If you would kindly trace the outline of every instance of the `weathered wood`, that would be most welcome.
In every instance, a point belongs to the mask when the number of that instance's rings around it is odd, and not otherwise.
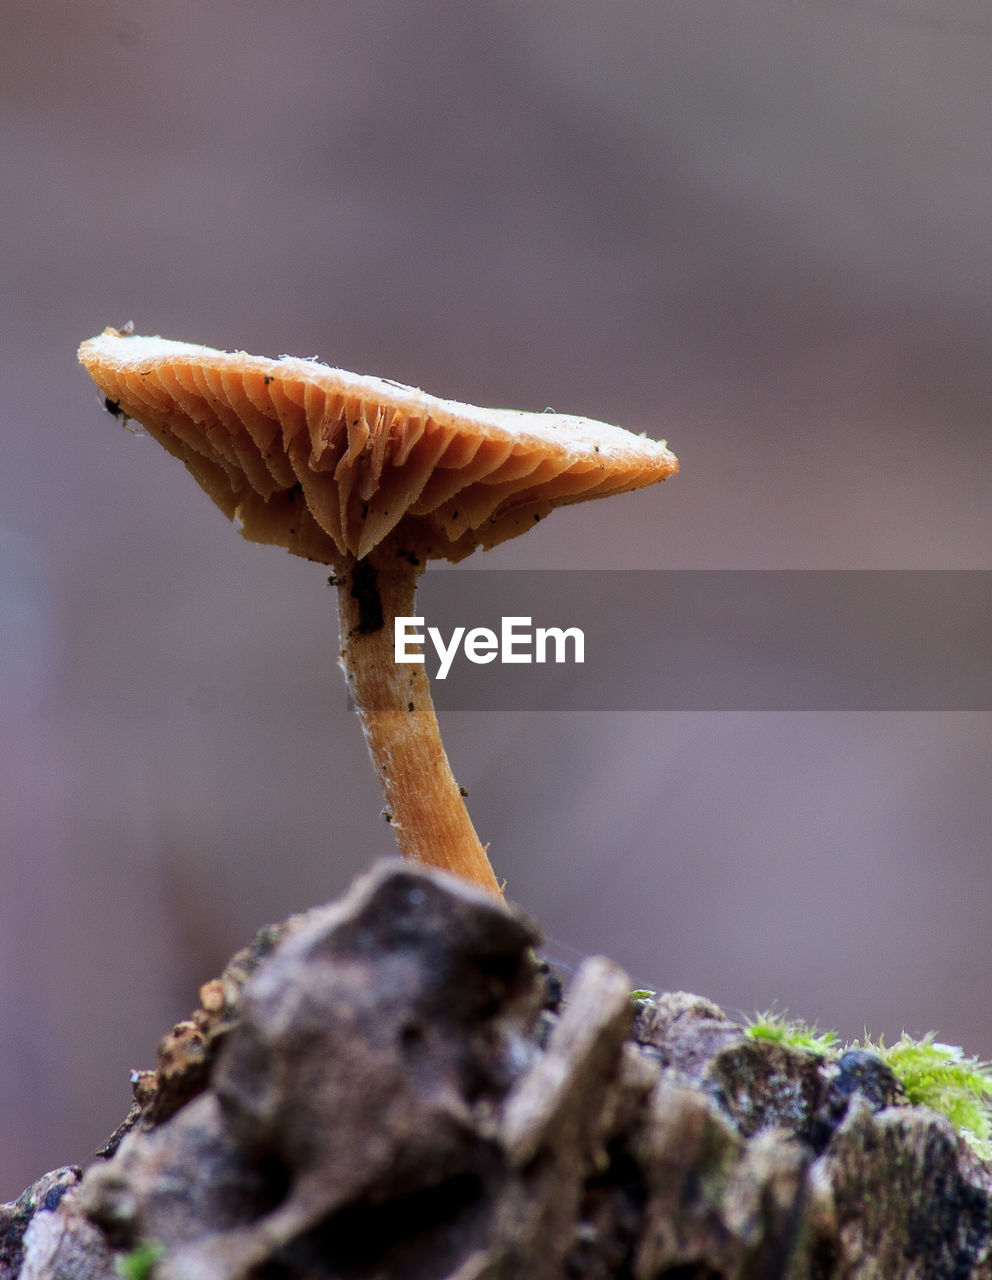
[[[0,1208],[0,1280],[111,1280],[128,1258],[134,1274],[154,1264],[156,1280],[223,1280],[270,1276],[286,1280],[610,1280],[941,1280],[992,1277],[992,1176],[941,1116],[906,1104],[890,1071],[868,1053],[840,1065],[789,1046],[753,1039],[708,1001],[680,993],[632,1001],[624,973],[598,957],[583,964],[564,1003],[535,953],[536,930],[521,914],[453,879],[390,863],[363,878],[343,901],[270,929],[200,993],[204,1006],[163,1040],[158,1068],[137,1078],[134,1112],[93,1168],[47,1174],[15,1204]]]

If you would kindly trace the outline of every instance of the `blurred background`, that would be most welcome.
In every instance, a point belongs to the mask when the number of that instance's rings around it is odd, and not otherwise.
[[[336,896],[392,842],[365,749],[336,668],[336,611],[324,569],[242,541],[176,462],[105,414],[74,350],[107,324],[261,354],[311,356],[472,402],[585,414],[669,439],[683,472],[658,490],[568,509],[484,558],[485,568],[991,568],[992,377],[992,19],[983,0],[494,0],[481,6],[458,0],[212,0],[4,0],[0,71],[0,867],[0,1201],[52,1166],[85,1159],[127,1112],[130,1068],[153,1065],[157,1038],[195,1006],[197,989],[259,925]],[[927,1031],[991,1056],[989,952],[992,719],[989,714],[551,713],[450,713],[442,725],[451,760],[510,896],[538,917],[560,959],[606,951],[641,985],[691,989],[745,1013],[774,1005],[850,1036]]]

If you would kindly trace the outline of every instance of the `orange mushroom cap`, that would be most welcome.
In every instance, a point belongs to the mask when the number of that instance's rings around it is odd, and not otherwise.
[[[394,529],[402,547],[419,558],[461,559],[477,546],[490,547],[525,531],[555,506],[648,486],[676,472],[679,463],[663,442],[580,417],[475,407],[437,398],[402,384],[332,368],[314,360],[258,357],[158,338],[134,336],[110,328],[81,345],[78,356],[114,410],[139,423],[170,452],[181,459],[203,488],[251,541],[280,544],[294,553],[332,565],[368,555]]]

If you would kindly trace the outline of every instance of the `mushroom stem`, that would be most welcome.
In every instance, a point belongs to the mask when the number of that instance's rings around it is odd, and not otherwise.
[[[469,816],[443,747],[424,664],[397,664],[394,652],[395,617],[414,615],[414,597],[420,566],[409,559],[379,553],[355,562],[333,579],[338,587],[342,667],[363,728],[370,755],[385,796],[387,812],[403,857],[457,875],[497,895],[502,891]]]

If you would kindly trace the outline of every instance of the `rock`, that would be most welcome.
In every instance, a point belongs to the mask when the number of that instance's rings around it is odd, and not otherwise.
[[[121,1273],[164,1280],[372,1280],[656,1280],[667,1277],[749,1280],[966,1280],[992,1276],[992,1178],[943,1118],[906,1104],[889,1069],[871,1054],[854,1050],[835,1060],[747,1035],[712,1003],[683,993],[633,999],[623,971],[600,957],[583,963],[565,999],[534,952],[538,932],[522,914],[456,880],[388,862],[359,881],[344,900],[278,927],[201,992],[201,1009],[166,1038],[156,1071],[140,1077],[133,1116],[107,1158],[87,1171],[58,1170],[1,1211],[3,1279],[106,1280]]]

